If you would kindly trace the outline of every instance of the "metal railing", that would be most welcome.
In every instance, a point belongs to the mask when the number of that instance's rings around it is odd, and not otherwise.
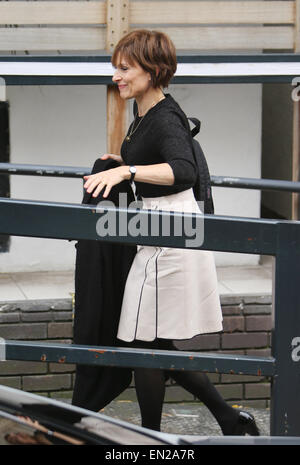
[[[226,373],[247,374],[271,377],[271,436],[300,436],[300,404],[299,400],[300,384],[300,294],[299,290],[300,268],[300,221],[294,221],[230,217],[204,214],[205,233],[203,244],[195,248],[215,251],[270,255],[275,257],[275,264],[273,276],[272,335],[272,357],[262,357],[191,352],[155,351],[140,349],[128,349],[112,347],[94,347],[74,345],[0,340],[0,360],[25,360],[54,362],[77,363],[135,367],[140,366],[167,369],[179,369]],[[136,237],[115,235],[98,237],[96,223],[101,216],[111,211],[117,215],[117,225],[122,215],[127,215],[128,223],[137,212],[135,209],[128,209],[105,207],[98,211],[95,206],[50,202],[30,201],[0,198],[0,234],[71,240],[85,239],[146,245],[185,248],[188,237],[184,231],[181,236],[175,236],[173,226],[175,217],[183,219],[192,215],[170,212],[154,212],[139,210],[139,215],[146,216],[150,226],[152,215],[158,216],[161,225],[163,218],[170,221],[170,236],[153,235],[150,228],[146,235]],[[61,174],[61,167],[48,167],[43,171],[35,165],[11,165],[6,168],[0,163],[0,171],[12,174],[38,174],[42,175],[74,177],[74,168],[65,168]],[[260,180],[251,180],[252,188],[267,188],[299,192],[299,182],[283,186],[278,180],[260,187]],[[236,182],[225,178],[231,187],[245,187],[247,182],[238,178]],[[84,172],[82,168],[75,169],[79,178]]]
[[[85,175],[90,174],[91,170],[89,167],[63,166],[51,165],[21,164],[5,163],[0,163],[0,174],[17,175],[26,175],[52,177],[77,178],[81,178]],[[220,176],[211,176],[211,180],[212,186],[221,187],[232,187],[250,189],[283,191],[299,193],[300,191],[300,182],[289,181],[285,180],[261,179],[240,177]]]

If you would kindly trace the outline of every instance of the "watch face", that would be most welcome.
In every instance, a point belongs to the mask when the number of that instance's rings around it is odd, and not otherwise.
[[[133,174],[136,173],[136,167],[135,166],[131,166],[130,168],[130,172]]]

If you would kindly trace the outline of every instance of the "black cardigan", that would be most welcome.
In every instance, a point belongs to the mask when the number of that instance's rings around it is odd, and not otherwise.
[[[143,197],[158,197],[178,193],[194,186],[196,179],[196,169],[189,133],[183,121],[186,116],[177,103],[168,93],[165,98],[147,112],[143,119],[138,116],[130,126],[127,135],[130,135],[133,123],[136,129],[131,136],[129,143],[125,137],[121,149],[121,154],[124,161],[127,165],[146,165],[163,163],[167,162],[173,170],[175,181],[172,186],[156,185],[139,182],[135,182],[137,194]]]

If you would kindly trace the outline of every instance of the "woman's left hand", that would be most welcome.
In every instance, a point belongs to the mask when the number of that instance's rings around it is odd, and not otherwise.
[[[126,179],[125,174],[124,166],[114,168],[91,175],[84,176],[85,181],[84,187],[88,193],[93,192],[92,196],[96,198],[105,187],[105,190],[103,194],[103,198],[108,197],[112,187],[118,184]]]

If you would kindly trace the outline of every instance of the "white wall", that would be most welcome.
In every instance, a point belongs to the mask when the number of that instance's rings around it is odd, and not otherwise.
[[[106,151],[106,86],[8,86],[7,97],[10,103],[11,163],[53,164],[75,166],[91,166],[96,158]],[[260,177],[261,151],[261,84],[239,84],[185,85],[172,85],[168,90],[181,105],[188,116],[198,117],[202,122],[201,134],[199,138],[208,160],[211,174],[252,177]],[[0,272],[51,270],[68,270],[74,267],[75,253],[74,242],[33,238],[12,237],[10,253],[0,254]],[[81,180],[25,176],[11,176],[11,197],[15,198],[80,203],[82,199],[82,184]],[[239,189],[214,188],[214,194],[216,213],[220,215],[259,217],[260,205],[260,196],[258,192]],[[258,256],[216,253],[216,265],[243,264],[255,264],[258,260]]]
[[[101,86],[10,86],[7,90],[7,97],[10,103],[11,163],[53,164],[75,166],[91,166],[98,155],[104,152],[106,147],[106,118],[105,114],[106,102],[105,88]],[[11,252],[0,255],[0,271],[69,270],[74,266],[75,253],[74,242],[56,240],[32,238],[12,237]],[[26,176],[11,176],[11,197],[16,198],[80,203],[82,199],[82,183],[80,179],[66,179]]]

